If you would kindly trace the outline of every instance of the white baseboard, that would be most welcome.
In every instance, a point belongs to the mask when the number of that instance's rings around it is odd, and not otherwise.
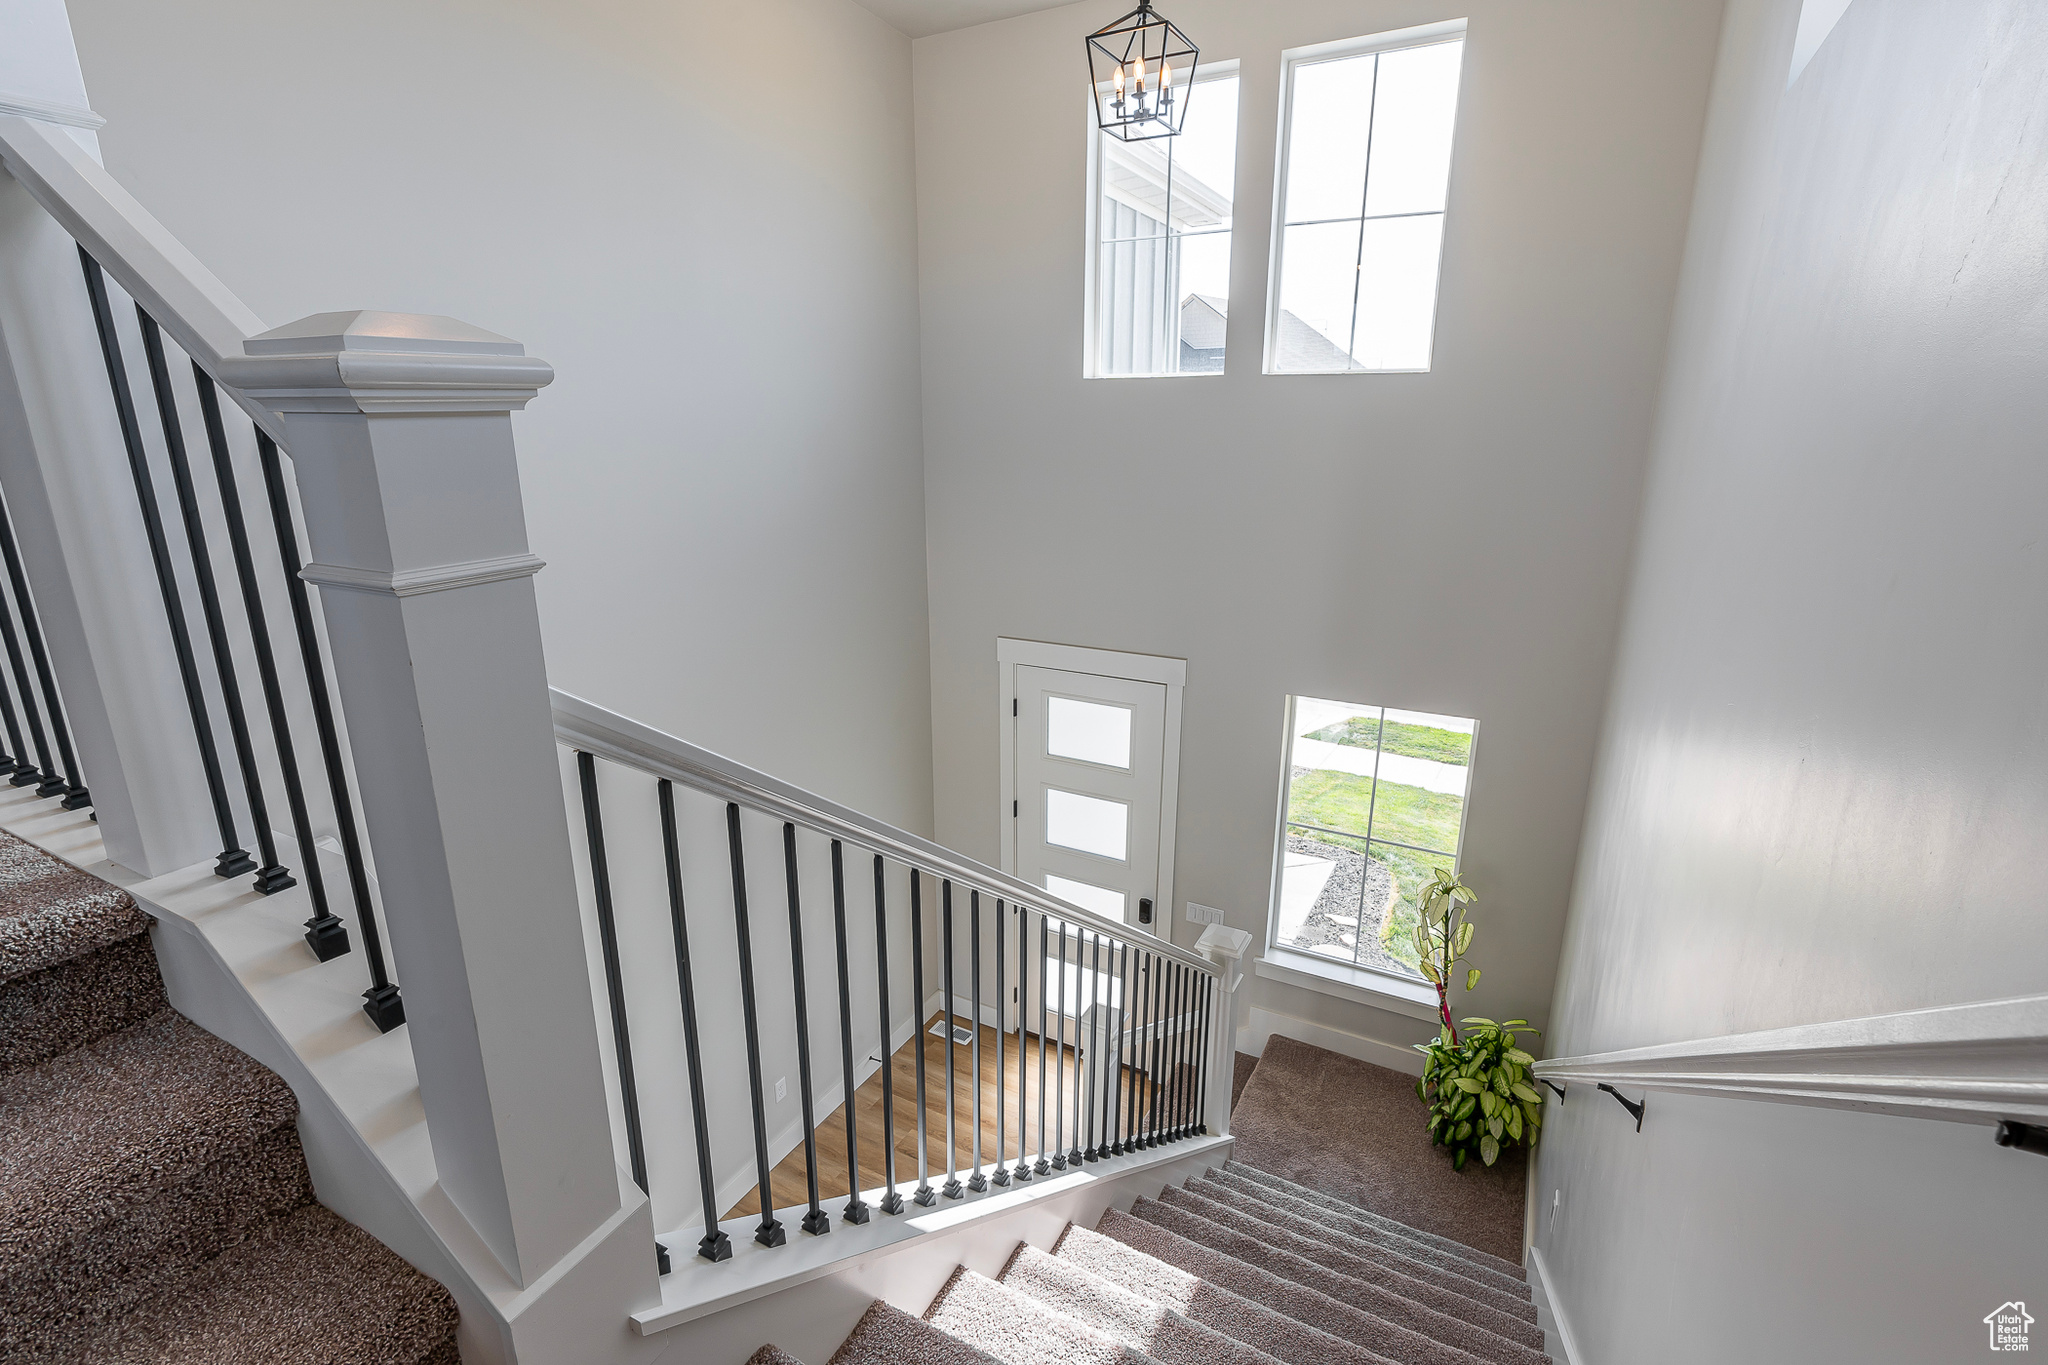
[[[1561,1300],[1554,1292],[1552,1279],[1540,1250],[1532,1244],[1527,1248],[1525,1263],[1540,1326],[1545,1333],[1547,1354],[1562,1365],[1584,1365],[1584,1358],[1580,1353]]]
[[[1249,1027],[1238,1034],[1238,1050],[1256,1056],[1262,1055],[1268,1039],[1276,1034],[1376,1065],[1420,1077],[1423,1063],[1422,1056],[1406,1044],[1390,1042],[1340,1030],[1254,1006],[1250,1011]]]

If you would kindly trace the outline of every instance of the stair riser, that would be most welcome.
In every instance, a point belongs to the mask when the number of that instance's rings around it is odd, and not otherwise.
[[[147,936],[139,934],[33,973],[0,984],[0,1077],[36,1065],[63,1052],[139,1023],[166,1006],[163,984]]]

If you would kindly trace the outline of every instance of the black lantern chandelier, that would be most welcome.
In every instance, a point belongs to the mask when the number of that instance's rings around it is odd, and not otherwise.
[[[1199,53],[1183,32],[1152,9],[1150,0],[1141,0],[1137,9],[1088,36],[1086,44],[1100,129],[1129,143],[1174,136],[1181,132]]]

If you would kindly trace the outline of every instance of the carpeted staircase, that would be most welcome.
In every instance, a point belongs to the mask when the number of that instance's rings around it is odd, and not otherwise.
[[[1356,1204],[1234,1161],[1123,1211],[1108,1210],[1093,1231],[1069,1224],[1050,1254],[1021,1243],[996,1280],[960,1267],[919,1320],[878,1300],[833,1357],[830,1365],[1387,1365],[1545,1365],[1544,1339],[1522,1270],[1510,1261],[1393,1220]],[[757,1353],[749,1365],[796,1365],[772,1345]]]
[[[151,1365],[454,1365],[457,1311],[450,1295],[372,1238],[316,1203],[296,1128],[296,1101],[280,1078],[170,1009],[147,935],[149,921],[127,893],[0,832],[0,1361]]]

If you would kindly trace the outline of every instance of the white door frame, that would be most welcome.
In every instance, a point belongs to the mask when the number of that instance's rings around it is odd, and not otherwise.
[[[1017,867],[1017,821],[1013,814],[1017,799],[1017,669],[1020,665],[1158,684],[1165,686],[1160,815],[1158,888],[1152,933],[1172,943],[1174,855],[1182,701],[1186,670],[1185,659],[998,637],[1000,743],[999,814],[1002,870],[1014,875]]]

